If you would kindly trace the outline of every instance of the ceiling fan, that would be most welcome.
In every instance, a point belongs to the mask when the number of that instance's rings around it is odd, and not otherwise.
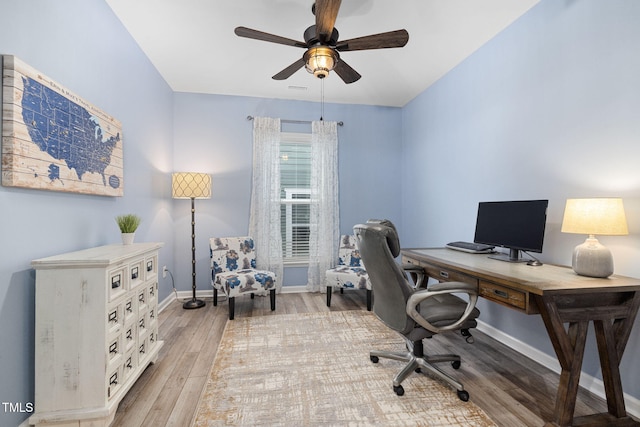
[[[316,24],[307,28],[304,33],[304,42],[299,41],[240,26],[234,29],[237,36],[307,49],[302,57],[272,77],[276,80],[285,80],[303,67],[320,79],[327,77],[330,71],[334,70],[339,77],[347,84],[352,83],[360,79],[361,75],[340,58],[339,52],[404,47],[408,41],[409,35],[405,29],[376,34],[340,41],[338,31],[334,26],[342,0],[316,0],[312,7],[316,20]]]

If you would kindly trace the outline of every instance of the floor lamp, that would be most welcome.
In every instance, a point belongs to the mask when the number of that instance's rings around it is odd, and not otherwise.
[[[192,299],[183,304],[183,309],[193,309],[203,307],[205,302],[196,298],[196,269],[195,246],[195,199],[206,199],[211,198],[211,179],[210,175],[204,173],[184,172],[172,173],[172,197],[176,199],[191,199],[191,224],[192,230],[191,234],[192,242]]]

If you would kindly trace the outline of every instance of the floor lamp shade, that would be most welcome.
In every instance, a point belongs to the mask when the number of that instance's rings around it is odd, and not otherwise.
[[[172,174],[172,197],[178,199],[191,199],[189,198],[206,199],[211,198],[211,178],[210,174],[189,172],[178,172]]]
[[[204,173],[184,172],[172,173],[172,197],[178,199],[191,199],[191,222],[192,230],[191,234],[192,242],[192,298],[183,304],[183,308],[188,309],[200,308],[204,306],[205,302],[196,298],[196,268],[195,245],[195,199],[206,199],[211,198],[211,189],[212,187],[210,175]]]
[[[572,258],[572,266],[575,272],[580,275],[594,277],[607,277],[613,273],[613,259],[610,250],[599,243],[595,235],[628,235],[628,229],[622,199],[616,198],[593,198],[589,199],[567,199],[561,231],[567,233],[587,234],[589,236],[584,243],[575,247]]]

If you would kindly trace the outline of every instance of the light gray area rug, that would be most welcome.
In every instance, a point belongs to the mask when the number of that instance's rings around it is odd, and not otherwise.
[[[452,388],[424,375],[414,374],[403,382],[405,396],[397,396],[392,389],[392,377],[403,367],[401,362],[382,359],[376,365],[369,360],[369,349],[402,350],[405,345],[402,338],[382,324],[370,311],[331,312],[275,315],[241,318],[228,321],[211,372],[194,417],[193,426],[465,426],[496,426],[485,413],[473,403],[473,395],[469,402],[461,402]]]

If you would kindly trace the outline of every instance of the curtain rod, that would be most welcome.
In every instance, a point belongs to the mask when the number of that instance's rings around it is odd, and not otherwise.
[[[308,124],[312,123],[311,121],[301,120],[291,120],[281,119],[281,122],[285,123],[300,124]],[[250,115],[245,118],[250,121],[254,119],[254,117]],[[345,124],[341,121],[340,121],[336,123],[338,126],[342,126]]]

